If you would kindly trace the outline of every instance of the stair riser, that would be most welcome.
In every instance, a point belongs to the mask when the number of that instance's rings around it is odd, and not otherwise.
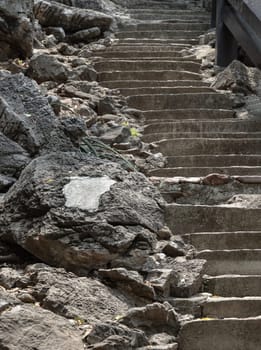
[[[219,250],[242,249],[261,249],[261,232],[240,232],[232,233],[229,232],[225,233],[196,234],[187,235],[183,236],[185,240],[194,246],[198,250],[208,250],[206,249],[215,250]]]
[[[260,347],[261,341],[261,334],[260,330],[261,326],[261,319],[242,319],[240,320],[232,319],[230,320],[220,320],[200,321],[196,321],[185,324],[182,328],[179,337],[179,350],[211,350],[222,350],[256,350]]]
[[[260,274],[261,268],[261,252],[258,250],[240,250],[236,251],[205,251],[199,252],[196,256],[200,259],[206,259],[207,261],[205,272],[206,274],[214,276],[228,274],[254,275]]]
[[[161,135],[174,133],[181,132],[196,132],[200,133],[211,132],[215,132],[219,133],[226,132],[238,132],[253,133],[261,131],[261,122],[248,120],[246,121],[235,120],[230,121],[222,121],[224,120],[216,121],[194,121],[170,123],[157,123],[148,125],[145,127],[144,134],[148,134],[153,135],[154,132],[156,138],[159,133]]]
[[[163,66],[165,70],[174,70],[189,71],[197,73],[200,71],[200,64],[195,62],[171,61],[160,61],[162,60],[154,61],[148,61],[150,62],[142,61],[124,61],[118,60],[114,61],[106,60],[107,61],[98,62],[93,65],[97,71],[142,71],[161,70]]]
[[[129,38],[142,39],[148,38],[149,39],[172,39],[176,38],[185,39],[196,39],[203,33],[199,31],[165,31],[161,30],[163,31],[136,31],[138,32],[133,31],[127,32],[128,31],[116,33],[116,38],[123,39]]]
[[[151,52],[153,55],[154,51],[156,53],[166,52],[172,53],[178,53],[182,54],[184,50],[188,49],[189,45],[178,44],[174,45],[168,45],[167,47],[164,45],[141,45],[143,44],[130,45],[124,44],[126,45],[114,45],[106,49],[106,52],[130,52],[128,51],[135,52],[139,51],[142,52]]]
[[[232,102],[228,95],[212,93],[205,93],[199,94],[196,93],[192,94],[181,94],[159,95],[142,95],[132,96],[127,99],[129,106],[146,111],[147,110],[175,109],[188,108],[192,108],[221,109],[228,108],[232,106]]]
[[[251,138],[249,139],[256,138],[261,138],[261,133],[243,132],[222,132],[216,131],[218,132],[180,132],[168,134],[153,134],[145,135],[142,140],[145,142],[149,143],[159,141],[163,139],[167,139],[172,140],[170,139],[187,138],[187,139],[194,138],[218,138],[222,139],[227,138],[229,139],[234,138],[244,138],[242,139]]]
[[[175,71],[170,71],[130,71],[120,72],[116,71],[112,72],[102,72],[98,74],[98,78],[100,82],[106,81],[121,80],[149,80],[153,81],[157,80],[161,81],[165,79],[174,80],[200,80],[200,75],[196,73],[192,73],[183,71]]]
[[[196,17],[192,15],[175,15],[163,14],[159,13],[157,16],[157,20],[175,20],[181,22],[181,21],[185,22],[189,21],[195,23],[200,23],[198,22],[206,23],[209,17],[205,16],[198,16]],[[155,14],[149,14],[143,13],[145,14],[140,13],[142,14],[133,14],[132,13],[131,18],[141,20],[155,20]]]
[[[202,306],[202,317],[217,318],[232,318],[230,317],[239,318],[255,317],[261,315],[261,300],[256,299],[250,300],[246,300],[242,299],[223,301],[224,300],[212,302],[210,301]]]
[[[191,86],[185,87],[179,87],[181,86],[174,88],[176,87],[165,88],[161,87],[157,88],[132,88],[120,89],[120,93],[124,96],[128,97],[128,96],[149,94],[151,95],[156,94],[154,95],[161,94],[165,94],[186,93],[198,93],[211,92],[215,91],[211,88],[205,86],[201,87],[202,86],[194,87],[189,87]]]
[[[167,82],[159,81],[110,81],[102,82],[102,86],[104,86],[113,89],[122,89],[129,88],[134,90],[136,86],[136,89],[143,88],[151,88],[155,89],[157,86],[166,88],[169,87],[174,87],[175,89],[175,86],[182,87],[192,87],[190,86],[196,87],[194,86],[203,87],[201,86],[207,87],[207,83],[204,83],[199,80],[189,81],[191,80],[178,80],[174,81],[165,81]]]
[[[162,141],[159,142],[156,151],[161,152],[166,156],[171,156],[200,155],[205,154],[203,155],[239,154],[247,155],[248,154],[260,154],[261,144],[261,139],[218,139],[202,138],[196,139],[190,138],[189,143],[187,139],[177,139]]]
[[[146,120],[146,124],[153,123],[162,123],[163,120],[168,123],[186,119],[192,120],[198,122],[198,120],[208,120],[225,119],[234,117],[234,112],[231,110],[216,110],[208,109],[210,110],[204,109],[191,109],[193,110],[187,109],[175,109],[171,110],[158,110],[144,111],[143,114]]]
[[[183,38],[185,39],[178,38],[166,39],[154,38],[156,39],[145,38],[139,39],[131,38],[127,38],[125,39],[120,39],[117,43],[118,46],[125,45],[151,45],[155,44],[159,46],[163,46],[165,49],[167,45],[183,44],[189,47],[192,45],[197,45],[199,41],[199,39],[189,39]]]
[[[165,216],[166,220],[166,224],[170,227],[174,234],[181,234],[197,232],[217,232],[240,231],[245,230],[250,231],[261,230],[261,210],[257,209],[250,209],[230,207],[226,207],[182,205],[171,204],[166,206],[166,212]]]
[[[261,296],[261,276],[236,276],[232,277],[226,276],[228,277],[211,278],[205,279],[204,286],[205,291],[217,296],[230,297]]]
[[[139,23],[141,24],[133,25],[126,25],[120,26],[120,28],[121,32],[128,31],[136,31],[134,30],[141,31],[155,31],[157,30],[159,32],[163,30],[177,30],[190,31],[194,31],[203,32],[208,30],[209,28],[209,24],[207,23],[176,23]]]
[[[153,170],[149,172],[149,176],[166,177],[204,177],[210,174],[216,173],[234,176],[257,175],[261,175],[261,167],[253,167],[239,166],[227,167],[223,166],[217,167],[200,167],[196,168],[187,166],[189,167],[184,167],[178,168],[178,167]]]

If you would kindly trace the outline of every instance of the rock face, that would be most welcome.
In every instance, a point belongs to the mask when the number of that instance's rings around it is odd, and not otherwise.
[[[5,197],[5,219],[8,226],[2,227],[1,234],[7,239],[15,242],[42,260],[53,265],[65,267],[78,272],[92,270],[93,268],[104,267],[126,254],[137,245],[141,242],[151,251],[155,243],[155,234],[163,225],[163,215],[161,207],[161,198],[144,176],[138,173],[127,173],[115,164],[102,161],[75,153],[55,152],[57,153],[39,157],[29,164],[21,175],[18,181]],[[88,186],[83,188],[78,203],[75,197],[80,195],[77,189],[78,184],[70,181],[76,178],[99,178],[106,175],[114,183],[107,192],[99,197],[99,207],[95,210],[82,206],[84,196],[86,202],[92,201],[92,195],[97,202],[97,193],[88,191]],[[12,214],[14,203],[17,209],[17,220],[13,220]],[[26,216],[30,213],[35,219],[26,220]],[[70,194],[65,188],[70,184]],[[17,232],[17,224],[21,228]]]
[[[66,33],[73,33],[94,27],[99,27],[103,31],[108,30],[112,22],[112,18],[110,16],[91,10],[79,9],[79,8],[67,6],[54,1],[46,0],[35,0],[34,10],[35,16],[39,21],[40,24],[45,27],[62,27]]]
[[[5,60],[9,58],[19,57],[23,59],[32,55],[33,45],[33,27],[32,23],[33,17],[33,0],[23,0],[19,1],[11,0],[1,0],[0,5],[0,61]]]
[[[226,90],[230,90],[234,92],[244,93],[246,95],[253,93],[256,93],[257,89],[260,88],[261,74],[259,69],[255,68],[250,68],[246,66],[242,63],[235,60],[222,72],[218,74],[215,81],[212,86],[217,89]]]
[[[35,155],[39,152],[46,152],[51,149],[72,149],[72,144],[69,137],[65,136],[62,126],[56,118],[54,113],[48,102],[47,98],[43,97],[37,84],[22,74],[8,76],[0,80],[0,131],[13,142],[9,141],[10,145],[10,154],[22,154],[22,159],[18,162],[17,167],[21,167],[19,164],[22,160],[26,161],[27,152],[31,155]],[[14,141],[21,146],[26,152],[14,144]],[[0,152],[6,153],[4,147]]]
[[[116,11],[117,8],[113,2],[109,0],[57,0],[55,1],[69,6],[71,6],[86,9],[90,9],[111,14]]]

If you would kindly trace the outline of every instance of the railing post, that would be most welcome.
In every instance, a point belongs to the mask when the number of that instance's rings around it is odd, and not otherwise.
[[[212,0],[211,19],[211,28],[215,28],[217,23],[215,22],[217,22],[216,19],[216,13],[217,13],[216,9],[217,7],[216,0]]]
[[[225,67],[230,64],[233,60],[238,58],[238,45],[233,36],[226,26],[225,26],[223,18],[226,4],[226,0],[213,0],[216,5],[216,31],[217,35],[216,48],[216,63],[218,66]]]

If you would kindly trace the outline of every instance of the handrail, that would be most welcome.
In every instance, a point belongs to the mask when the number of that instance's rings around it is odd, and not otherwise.
[[[216,26],[217,37],[216,50],[216,61],[217,65],[225,67],[235,59],[239,59],[240,48],[243,49],[254,66],[261,68],[261,5],[260,0],[213,0],[212,23],[212,27]]]

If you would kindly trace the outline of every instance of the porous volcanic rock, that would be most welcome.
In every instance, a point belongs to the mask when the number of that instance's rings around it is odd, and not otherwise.
[[[146,254],[153,251],[156,243],[156,233],[163,225],[163,211],[161,207],[163,203],[159,193],[142,174],[136,172],[128,173],[115,163],[108,162],[79,153],[57,152],[34,159],[24,170],[19,179],[4,197],[4,213],[1,218],[3,222],[0,230],[2,239],[16,243],[35,256],[49,264],[64,267],[80,273],[99,268],[105,268],[116,259],[122,257],[130,250],[140,244],[146,247]],[[105,187],[105,192],[101,192],[100,187],[107,183],[109,178],[113,185]],[[98,180],[97,187],[89,186],[92,179]],[[141,262],[137,262],[138,268],[142,268]],[[90,203],[95,203],[90,207]]]
[[[32,55],[33,47],[33,0],[2,0],[0,4],[0,60],[6,60],[12,58],[18,57],[24,59]]]

